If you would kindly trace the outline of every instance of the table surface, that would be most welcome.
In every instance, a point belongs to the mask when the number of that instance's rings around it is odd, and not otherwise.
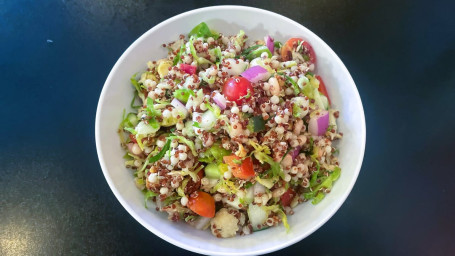
[[[2,119],[0,142],[0,255],[192,255],[186,251],[170,244],[152,234],[133,219],[115,198],[104,178],[96,154],[94,128],[96,107],[103,84],[110,70],[123,51],[144,32],[169,17],[196,8],[225,3],[213,1],[176,1],[82,0],[43,1],[22,0],[18,1],[0,1],[0,78],[2,89],[0,96],[0,115]],[[455,26],[453,1],[387,1],[365,0],[329,1],[314,0],[294,1],[233,1],[232,4],[255,6],[273,11],[295,20],[319,35],[342,59],[357,84],[365,109],[367,129],[367,145],[361,173],[352,192],[340,210],[322,227],[304,240],[273,254],[345,255],[454,255],[455,251],[455,192],[454,165],[449,162],[455,158],[455,119],[453,103],[455,99]]]

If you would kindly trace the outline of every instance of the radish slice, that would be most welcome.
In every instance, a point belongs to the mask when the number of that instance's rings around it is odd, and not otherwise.
[[[253,66],[246,70],[241,74],[241,76],[254,83],[268,79],[270,76],[269,72],[264,68],[260,66]]]
[[[274,50],[274,39],[268,35],[265,38],[266,45],[268,49],[269,49],[272,54],[273,54]]]
[[[191,75],[196,73],[197,66],[193,66],[188,64],[181,63],[180,65],[180,69],[184,72]]]
[[[214,102],[219,106],[221,110],[224,110],[226,107],[226,100],[224,96],[217,92],[216,92],[215,96],[213,98]]]
[[[323,110],[318,112],[313,116],[310,119],[308,127],[309,132],[313,135],[318,136],[325,134],[329,124],[329,112],[325,110]]]

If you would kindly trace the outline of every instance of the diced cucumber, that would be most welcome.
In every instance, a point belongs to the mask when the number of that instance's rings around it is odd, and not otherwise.
[[[218,164],[214,163],[209,163],[205,168],[205,174],[207,178],[214,179],[219,179],[221,176],[220,170],[219,169]]]
[[[254,186],[249,187],[246,191],[246,194],[244,200],[245,203],[248,204],[252,203],[254,199]]]
[[[153,127],[149,124],[147,124],[142,121],[140,122],[139,122],[135,129],[138,135],[145,135],[154,134],[159,130],[159,126],[157,129]]]
[[[265,223],[268,217],[268,213],[261,207],[256,205],[250,204],[247,211],[248,215],[250,221],[254,231],[256,231],[261,229],[263,228],[258,228],[258,225],[261,225]]]
[[[240,209],[239,204],[241,204],[240,199],[240,197],[236,196],[233,201],[231,201],[225,198],[222,199],[223,202],[229,205],[234,208],[239,209]]]
[[[133,113],[129,113],[127,116],[128,121],[131,126],[129,127],[135,127],[137,125],[139,121],[137,117],[137,114]]]
[[[200,127],[205,130],[210,130],[215,124],[217,119],[215,115],[212,111],[206,111],[206,112],[202,114],[202,120],[200,124]]]

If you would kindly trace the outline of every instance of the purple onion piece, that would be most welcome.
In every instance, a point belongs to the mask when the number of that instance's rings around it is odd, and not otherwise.
[[[224,96],[217,92],[213,98],[214,102],[219,106],[221,110],[224,110],[226,107],[226,98],[225,100]]]
[[[269,74],[267,70],[264,68],[260,66],[253,66],[244,71],[241,75],[241,76],[245,78],[251,82],[255,83],[266,78],[268,78]]]
[[[316,116],[310,118],[308,129],[311,134],[316,136],[320,136],[324,134],[325,134],[329,124],[329,112],[324,110],[319,112]]]
[[[268,49],[269,49],[272,54],[273,54],[274,50],[274,39],[268,35],[265,38],[266,45]]]

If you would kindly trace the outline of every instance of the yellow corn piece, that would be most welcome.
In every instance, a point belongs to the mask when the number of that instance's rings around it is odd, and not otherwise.
[[[163,60],[165,61],[161,61],[158,66],[157,71],[160,77],[161,78],[162,78],[167,75],[169,71],[169,67],[171,67],[173,63],[172,62],[168,60]]]

